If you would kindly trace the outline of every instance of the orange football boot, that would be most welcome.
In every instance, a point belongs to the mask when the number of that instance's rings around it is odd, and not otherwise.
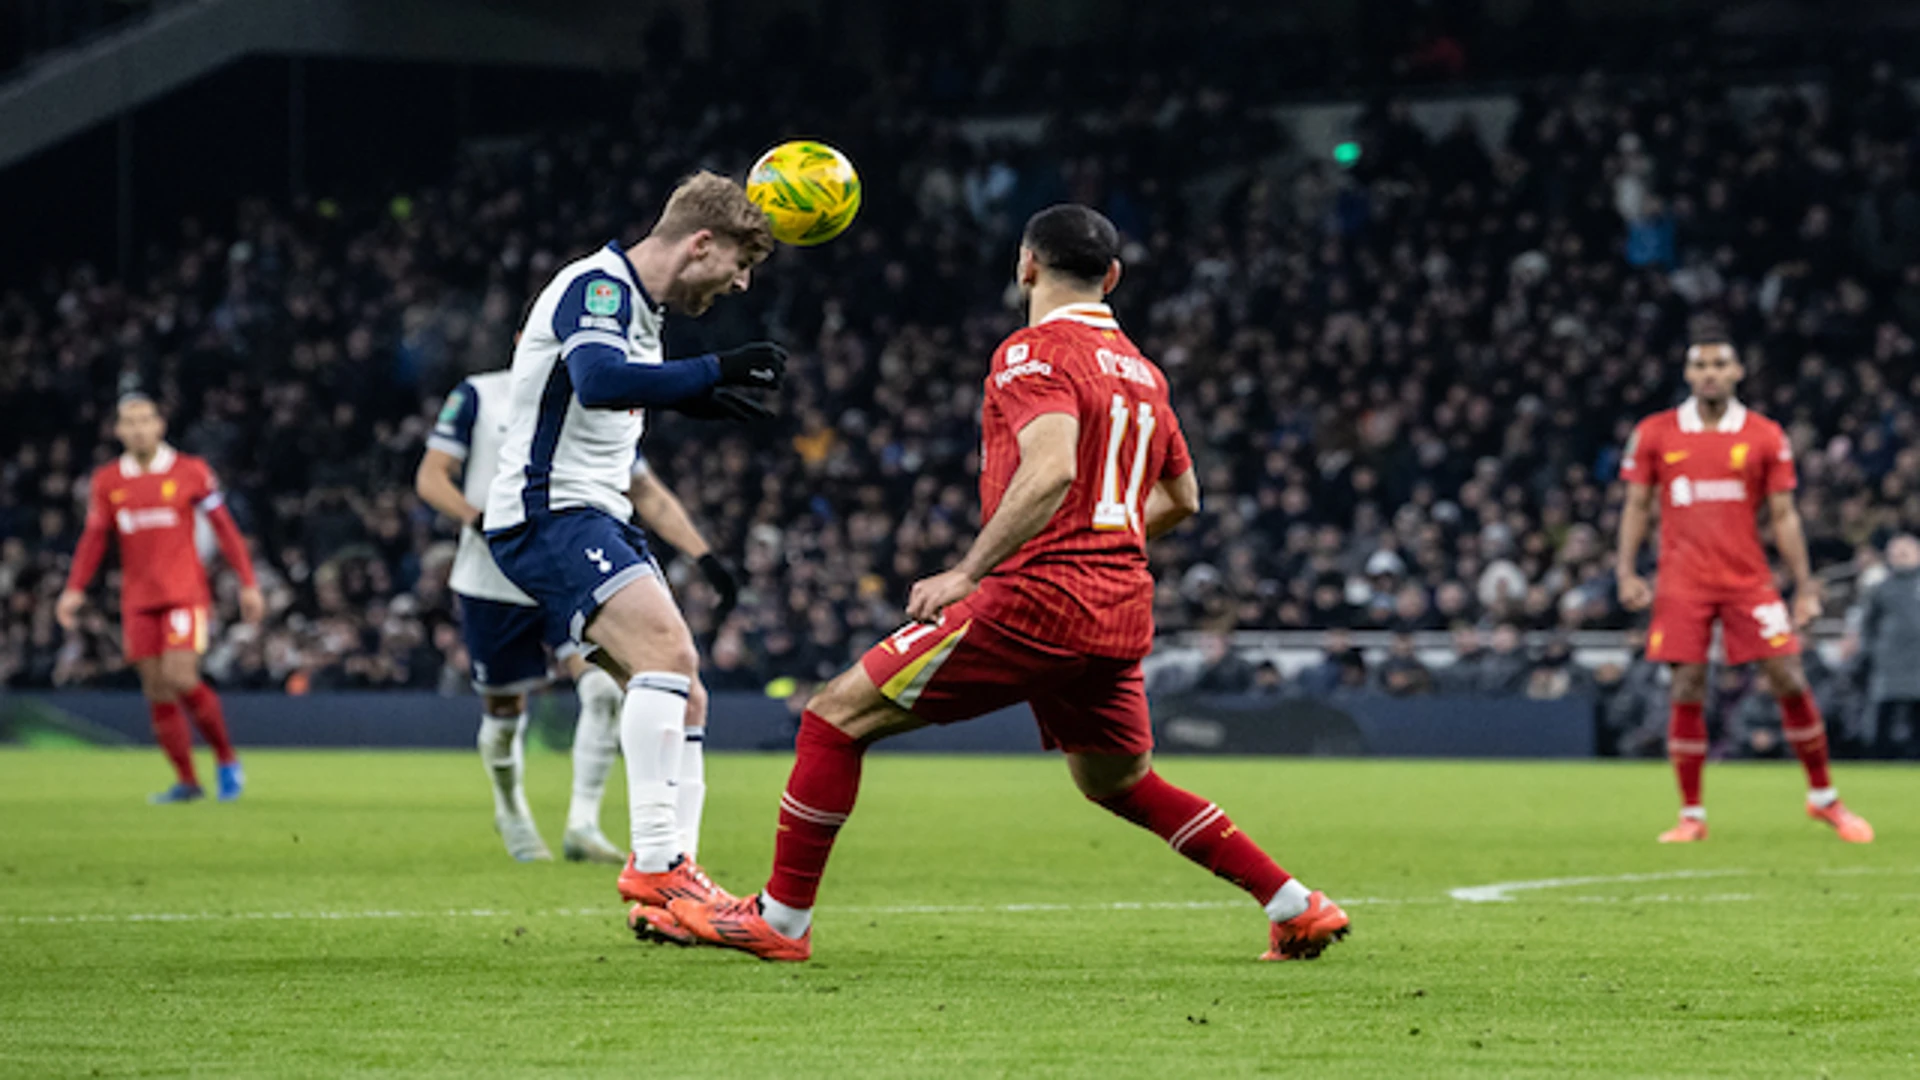
[[[811,956],[811,929],[797,939],[787,937],[774,930],[762,916],[757,895],[706,901],[691,899],[676,899],[667,906],[670,917],[679,929],[697,942],[741,950],[767,961],[808,961]],[[649,916],[650,932],[670,940],[672,932],[660,926],[658,920]]]
[[[1833,827],[1841,840],[1851,843],[1871,843],[1875,836],[1872,826],[1863,818],[1846,808],[1842,802],[1838,800],[1823,808],[1808,804],[1807,812],[1810,817],[1823,821]]]
[[[649,873],[639,871],[631,854],[617,880],[620,896],[628,902],[663,909],[673,899],[690,898],[705,900],[731,900],[731,895],[715,884],[691,858],[681,855],[665,872]]]
[[[1291,919],[1271,924],[1269,949],[1258,958],[1263,961],[1310,960],[1318,958],[1325,949],[1350,934],[1350,920],[1346,913],[1318,890],[1309,894],[1307,910]]]
[[[1686,843],[1704,841],[1708,835],[1707,825],[1704,819],[1682,815],[1675,827],[1661,833],[1657,838],[1659,843]]]
[[[627,924],[638,940],[681,946],[697,945],[696,939],[682,927],[668,910],[643,904],[634,904],[627,914]]]

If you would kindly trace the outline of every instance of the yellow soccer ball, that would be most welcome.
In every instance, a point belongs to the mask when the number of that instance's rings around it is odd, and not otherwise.
[[[769,216],[774,237],[782,243],[799,246],[813,246],[833,239],[848,227],[861,205],[861,181],[850,160],[835,148],[815,141],[797,140],[783,143],[766,152],[753,166],[746,184],[747,196]]]

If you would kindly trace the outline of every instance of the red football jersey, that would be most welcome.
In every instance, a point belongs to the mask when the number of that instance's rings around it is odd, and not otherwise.
[[[1148,568],[1143,525],[1144,502],[1158,481],[1188,472],[1192,463],[1161,371],[1126,337],[1104,303],[1065,307],[1007,338],[994,355],[984,392],[980,491],[983,521],[992,518],[1019,464],[1018,434],[1027,423],[1045,413],[1076,415],[1080,424],[1076,478],[1063,504],[1044,529],[998,567],[981,585],[982,599],[995,622],[1040,641],[1097,657],[1143,658],[1152,649],[1154,580]]]
[[[83,590],[100,562],[109,530],[118,536],[122,569],[121,608],[126,612],[204,605],[211,599],[207,576],[195,544],[195,512],[208,513],[219,533],[223,552],[247,585],[254,585],[254,574],[243,543],[227,512],[215,477],[204,461],[163,444],[145,470],[128,454],[95,470],[91,478],[88,518],[68,582],[68,589]]]
[[[1623,479],[1655,488],[1660,502],[1658,589],[1691,595],[1745,594],[1773,586],[1772,574],[1757,525],[1756,514],[1771,494],[1797,487],[1791,447],[1780,425],[1732,401],[1716,427],[1707,428],[1693,399],[1681,406],[1646,418],[1637,426],[1620,470]]]

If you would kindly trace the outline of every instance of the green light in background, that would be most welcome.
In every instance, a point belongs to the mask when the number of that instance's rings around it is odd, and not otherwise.
[[[1350,168],[1358,162],[1362,153],[1360,144],[1353,141],[1337,143],[1332,152],[1333,160],[1340,166],[1344,168]]]

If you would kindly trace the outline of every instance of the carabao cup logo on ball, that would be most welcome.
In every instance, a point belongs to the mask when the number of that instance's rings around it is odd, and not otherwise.
[[[791,141],[775,147],[760,158],[749,174],[746,189],[749,198],[767,214],[775,239],[794,246],[813,246],[834,238],[848,227],[861,206],[862,191],[859,176],[845,155],[827,144],[809,141]]]

